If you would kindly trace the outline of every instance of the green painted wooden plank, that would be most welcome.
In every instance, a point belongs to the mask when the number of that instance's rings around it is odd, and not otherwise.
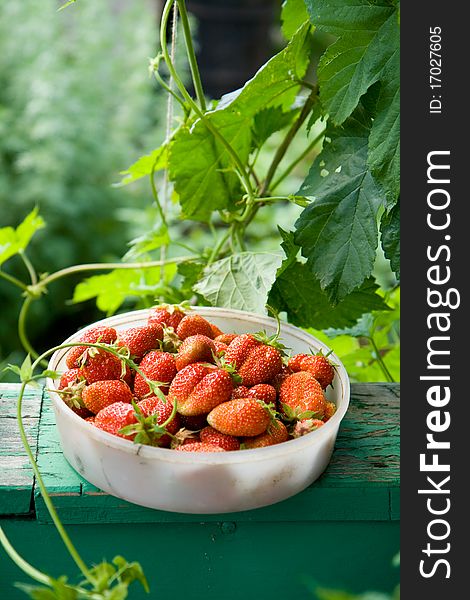
[[[26,514],[31,512],[34,477],[28,458],[21,442],[16,416],[17,406],[17,399],[20,388],[20,384],[1,384],[0,389],[0,437],[1,441],[0,452],[0,515],[15,515]],[[23,421],[28,441],[35,454],[37,450],[37,441],[42,398],[42,389],[28,387],[25,391],[22,409]]]
[[[69,525],[67,530],[88,565],[106,558],[110,561],[117,553],[141,563],[149,580],[152,593],[145,595],[136,584],[131,588],[130,599],[137,600],[180,597],[195,600],[254,600],[277,599],[314,600],[308,585],[314,581],[318,585],[359,593],[371,590],[391,592],[398,580],[399,574],[391,562],[399,547],[399,524],[390,522],[358,522],[236,523],[226,521],[209,523],[123,524]],[[66,573],[73,581],[77,581],[77,569],[66,552],[53,526],[29,522],[3,522],[6,533],[20,553],[35,566],[54,576]],[[0,597],[10,600],[24,600],[24,594],[11,587],[12,582],[28,580],[0,550]]]
[[[352,389],[352,398],[350,410],[343,421],[332,460],[325,474],[308,489],[294,497],[271,507],[236,514],[234,518],[240,521],[319,520],[329,519],[350,520],[382,520],[397,519],[399,514],[395,509],[392,514],[390,495],[392,490],[399,491],[399,386],[395,384],[353,384]],[[131,504],[106,494],[87,482],[69,466],[62,454],[50,403],[47,399],[42,410],[39,438],[39,466],[47,487],[53,495],[61,517],[66,523],[133,522],[193,522],[219,520],[220,516],[183,515],[148,509]],[[49,516],[39,493],[36,489],[35,497],[37,517],[41,522],[49,522]]]

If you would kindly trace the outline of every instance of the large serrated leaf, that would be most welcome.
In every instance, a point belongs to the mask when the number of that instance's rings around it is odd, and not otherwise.
[[[202,279],[194,286],[194,290],[205,298],[211,305],[215,306],[239,309],[262,314],[266,313],[266,305],[269,292],[272,286],[282,259],[281,255],[267,253],[242,252],[220,260],[207,267],[204,271]]]
[[[318,75],[321,102],[334,123],[338,125],[344,122],[354,111],[363,97],[374,84],[380,84],[380,96],[377,103],[369,144],[368,164],[372,173],[384,190],[388,209],[398,199],[400,165],[399,161],[400,115],[399,3],[380,0],[372,3],[367,0],[305,0],[313,24],[320,30],[339,37],[326,51],[319,62]]]
[[[286,268],[276,280],[269,297],[269,304],[279,311],[285,311],[290,322],[301,327],[309,327],[320,329],[331,327],[346,327],[352,325],[366,312],[373,310],[384,310],[388,308],[382,297],[376,293],[378,287],[372,278],[367,279],[361,287],[344,298],[340,303],[333,307],[306,264],[295,262]]]
[[[333,304],[339,302],[361,285],[371,274],[374,263],[378,241],[377,224],[377,211],[383,200],[383,193],[375,182],[366,165],[370,123],[363,111],[358,109],[343,126],[328,131],[331,141],[325,145],[324,149],[313,165],[298,194],[311,198],[313,202],[304,210],[296,223],[295,243],[302,247],[302,255],[308,259],[308,265]]]
[[[179,197],[182,209],[183,217],[208,222],[213,211],[228,208],[241,194],[240,182],[234,170],[233,160],[225,146],[210,132],[203,120],[199,119],[191,128],[183,128],[177,134],[170,148],[169,173]],[[247,160],[251,146],[251,136],[249,127],[243,127],[234,113],[218,111],[208,114],[205,118],[210,120],[236,152],[243,162]]]
[[[210,125],[217,129],[238,155],[242,163],[246,163],[251,149],[251,132],[255,115],[268,108],[279,107],[284,111],[289,111],[300,88],[299,80],[303,77],[308,65],[310,53],[310,26],[307,22],[295,35],[286,47],[263,66],[243,88],[222,98],[215,111],[209,112],[191,127],[182,128],[176,135],[170,146],[169,163],[169,173],[179,197],[184,217],[207,222],[214,211],[224,209],[235,210],[242,194],[242,190],[233,159],[225,146],[210,130]]]
[[[387,213],[385,212],[382,217],[380,229],[381,233],[381,242],[385,256],[390,262],[391,267],[399,280],[400,278],[400,204],[398,203]]]
[[[300,26],[306,21],[308,20],[308,14],[304,0],[285,0],[282,4],[281,16],[282,32],[286,39],[291,39]]]
[[[276,106],[281,106],[284,111],[289,110],[295,98],[300,87],[299,83],[304,76],[309,63],[311,48],[310,38],[311,27],[310,23],[305,23],[293,36],[288,45],[264,65],[240,90],[223,97],[217,110],[230,110],[239,114],[242,119],[249,119],[265,108]]]
[[[399,196],[400,184],[400,92],[399,47],[397,42],[397,47],[381,83],[381,87],[369,140],[369,147],[368,164],[374,176],[384,188],[387,208],[391,208]]]
[[[10,258],[16,254],[26,249],[32,237],[37,231],[45,226],[43,219],[39,215],[36,207],[27,216],[19,226],[15,229],[11,227],[5,227],[0,230],[0,266]]]
[[[396,13],[392,7],[379,7],[364,1],[364,7],[358,2],[359,8],[367,8],[375,13],[375,17],[363,20],[356,18],[355,9],[349,6],[349,20],[341,23],[341,31],[339,39],[329,47],[322,57],[318,69],[321,100],[335,123],[340,124],[350,116],[357,106],[361,98],[374,83],[381,80],[396,51],[396,32],[398,28]],[[324,21],[323,6],[330,2],[317,2],[317,28],[334,33]],[[340,1],[331,4],[349,4],[349,2]],[[376,14],[378,7],[381,13]]]

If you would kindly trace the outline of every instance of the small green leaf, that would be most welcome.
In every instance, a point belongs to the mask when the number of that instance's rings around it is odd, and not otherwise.
[[[268,294],[271,288],[282,259],[279,255],[267,253],[260,253],[245,252],[229,256],[214,263],[204,269],[203,277],[194,287],[195,291],[203,296],[214,306],[233,308],[265,314]]]
[[[164,170],[167,166],[168,158],[168,146],[166,143],[152,151],[149,155],[145,155],[141,157],[127,169],[119,173],[124,176],[119,183],[115,184],[115,187],[119,187],[127,185],[137,180],[150,175],[154,171]]]
[[[61,373],[57,371],[46,369],[41,374],[42,377],[45,378],[56,379],[60,377],[61,377]]]
[[[123,258],[126,260],[132,260],[138,258],[164,246],[169,244],[171,240],[169,235],[168,228],[162,223],[154,229],[134,239],[129,242],[130,249]]]
[[[369,337],[372,335],[374,326],[374,318],[371,313],[367,313],[358,319],[356,323],[350,327],[340,328],[330,328],[325,330],[325,333],[328,337],[333,338],[343,335],[348,335],[356,338],[363,337]]]
[[[13,227],[7,227],[0,229],[0,266],[11,257],[26,249],[31,239],[36,232],[45,226],[43,219],[38,214],[38,210],[36,207],[15,230]]]
[[[283,35],[287,39],[291,39],[295,33],[304,22],[308,20],[309,17],[304,0],[286,0],[282,3],[281,18]]]
[[[149,593],[149,588],[148,583],[141,566],[138,562],[127,562],[126,559],[121,556],[116,556],[113,560],[113,562],[117,567],[120,573],[120,580],[128,585],[134,581],[139,581],[142,585],[145,591]]]
[[[398,202],[388,213],[384,212],[381,221],[380,229],[381,235],[381,242],[385,256],[390,262],[391,267],[399,280],[400,276],[400,205]]]
[[[30,381],[33,374],[31,356],[28,354],[24,360],[21,366],[20,371],[20,377],[22,382],[28,382]]]

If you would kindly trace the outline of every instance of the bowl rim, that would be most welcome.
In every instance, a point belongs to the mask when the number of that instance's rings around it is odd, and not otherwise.
[[[77,415],[61,400],[60,396],[52,391],[58,387],[57,381],[48,377],[46,381],[47,390],[57,416],[57,412],[69,420],[95,441],[117,450],[144,458],[175,463],[223,465],[270,459],[299,451],[303,448],[322,441],[331,436],[331,431],[338,428],[348,409],[350,401],[350,380],[344,365],[328,346],[306,331],[288,323],[281,322],[281,339],[283,332],[289,333],[313,348],[328,353],[335,364],[337,379],[342,389],[341,401],[335,413],[321,428],[301,437],[275,445],[262,448],[240,450],[221,453],[201,452],[180,452],[170,449],[137,444],[99,429]],[[101,325],[133,327],[146,320],[154,307],[119,314],[96,321],[80,329],[63,341],[62,345],[73,342],[87,330]],[[213,307],[191,306],[190,310],[202,316],[228,317],[260,324],[260,326],[276,327],[276,320],[268,316],[236,309]],[[69,349],[62,349],[54,352],[49,360],[48,369],[55,371]]]

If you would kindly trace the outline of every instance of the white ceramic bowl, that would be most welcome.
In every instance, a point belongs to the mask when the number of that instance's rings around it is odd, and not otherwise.
[[[349,402],[349,377],[339,359],[333,354],[330,358],[337,364],[333,388],[329,387],[326,397],[337,405],[337,411],[327,423],[316,431],[297,439],[266,448],[218,453],[187,453],[136,444],[98,429],[78,416],[54,393],[50,393],[64,454],[69,463],[88,481],[110,494],[139,505],[174,512],[204,514],[234,512],[257,508],[281,501],[303,490],[320,476],[330,461],[340,423],[347,410]],[[275,319],[241,311],[217,308],[198,307],[194,310],[226,332],[243,333],[264,330],[270,335],[276,331]],[[281,341],[295,353],[322,349],[325,353],[330,350],[313,336],[291,325],[282,324]],[[64,343],[76,341],[88,329],[97,325],[110,325],[118,330],[145,324],[150,310],[140,310],[119,315],[99,321],[69,337]],[[51,357],[49,368],[61,372],[66,370],[65,357],[67,350],[60,350]],[[58,383],[48,379],[47,388],[54,389]]]

